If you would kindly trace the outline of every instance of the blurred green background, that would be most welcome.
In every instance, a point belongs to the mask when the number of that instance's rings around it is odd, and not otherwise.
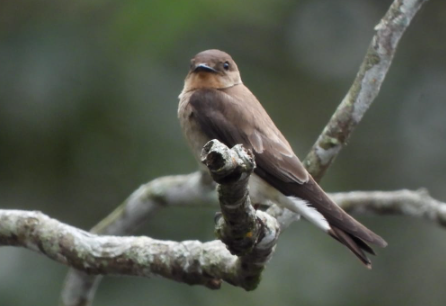
[[[196,165],[182,137],[176,115],[178,99],[191,57],[205,49],[218,48],[229,52],[238,63],[244,82],[257,96],[300,156],[304,157],[351,84],[378,22],[392,1],[379,0],[321,0],[305,1],[277,0],[151,1],[145,0],[109,1],[1,0],[0,5],[0,208],[38,210],[73,226],[89,229],[113,209],[141,184],[160,176],[195,171]],[[446,305],[446,231],[422,220],[404,217],[359,217],[360,220],[387,239],[390,247],[379,251],[372,271],[367,271],[345,249],[305,222],[297,222],[285,232],[257,290],[249,293],[226,284],[217,292],[156,278],[106,277],[98,289],[95,305],[340,305]],[[426,186],[434,197],[446,200],[446,1],[429,1],[415,19],[402,41],[380,95],[322,182],[327,191],[415,189]],[[67,268],[29,250],[5,247],[0,249],[0,306],[56,305]],[[213,239],[213,208],[167,208],[137,233],[161,239]]]

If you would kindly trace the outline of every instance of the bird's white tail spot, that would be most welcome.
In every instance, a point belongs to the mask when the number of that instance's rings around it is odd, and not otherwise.
[[[315,225],[319,228],[326,232],[330,231],[330,226],[328,222],[323,215],[319,212],[313,207],[312,207],[308,201],[295,197],[290,196],[288,197],[284,195],[280,197],[280,204],[290,210],[303,216],[307,220]]]

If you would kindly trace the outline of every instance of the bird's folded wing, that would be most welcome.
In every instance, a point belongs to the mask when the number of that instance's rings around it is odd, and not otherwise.
[[[190,98],[189,104],[192,108],[193,119],[198,123],[204,133],[211,139],[217,139],[230,147],[242,143],[247,149],[251,149],[255,155],[257,167],[256,171],[262,171],[283,182],[306,183],[310,176],[300,161],[293,152],[290,146],[254,96],[249,96],[243,101],[237,100],[223,92],[218,90],[203,89],[195,92]],[[249,98],[256,99],[251,102]]]

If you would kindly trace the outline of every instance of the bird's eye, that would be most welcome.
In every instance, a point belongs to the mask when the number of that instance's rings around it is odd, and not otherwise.
[[[229,62],[225,62],[223,65],[223,67],[225,70],[229,70],[229,65],[230,67]]]

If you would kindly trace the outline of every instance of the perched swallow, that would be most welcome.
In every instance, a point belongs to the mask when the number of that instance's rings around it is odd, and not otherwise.
[[[300,215],[349,248],[367,268],[371,268],[371,262],[365,253],[375,254],[373,250],[367,243],[382,247],[387,245],[385,240],[364,226],[337,206],[314,180],[294,153],[290,145],[271,119],[258,100],[242,82],[238,67],[229,54],[218,50],[208,50],[197,54],[191,61],[189,72],[186,77],[183,90],[180,95],[178,114],[181,126],[188,142],[198,160],[202,148],[208,140],[217,139],[232,148],[235,144],[242,144],[254,153],[257,167],[250,179],[250,195],[253,203],[260,204],[271,201]]]

